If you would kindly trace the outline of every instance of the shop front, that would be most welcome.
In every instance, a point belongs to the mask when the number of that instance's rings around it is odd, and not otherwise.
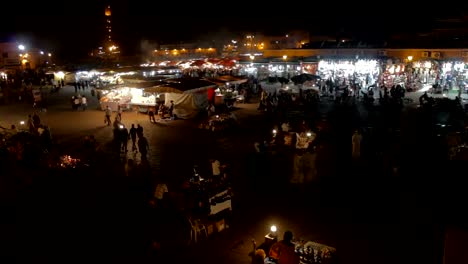
[[[390,89],[393,86],[401,85],[400,86],[405,88],[409,80],[408,77],[412,74],[407,74],[412,72],[407,72],[407,70],[411,70],[411,68],[407,68],[405,63],[401,63],[397,62],[398,63],[388,63],[383,66],[384,70],[382,76],[382,80],[383,86]],[[414,89],[416,88],[410,88],[410,90]]]
[[[336,59],[330,59],[328,60],[323,60],[319,61],[318,65],[317,74],[323,79],[330,79],[339,84],[346,84],[352,81],[361,85],[361,87],[367,87],[376,83],[378,79],[379,75],[381,71],[377,60],[355,59],[356,60]]]
[[[468,64],[462,61],[446,61],[441,64],[440,85],[448,90],[460,90],[460,92],[465,92],[466,82],[468,75]]]

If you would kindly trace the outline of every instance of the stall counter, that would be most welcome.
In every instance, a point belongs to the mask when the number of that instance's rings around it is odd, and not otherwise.
[[[155,104],[131,104],[131,106],[132,110],[137,112],[140,113],[148,113],[151,109],[156,116],[157,110],[156,112],[157,105]]]

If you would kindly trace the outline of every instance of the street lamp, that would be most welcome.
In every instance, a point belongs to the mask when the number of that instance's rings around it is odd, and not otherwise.
[[[273,224],[270,228],[270,232],[266,235],[265,236],[265,244],[269,246],[270,246],[277,242],[278,237],[277,234],[277,227],[274,225]]]
[[[18,49],[21,50],[25,50],[25,46],[21,44],[19,46],[18,44]]]
[[[274,225],[273,224],[270,228],[270,230],[272,233],[276,233],[277,229],[278,228]]]

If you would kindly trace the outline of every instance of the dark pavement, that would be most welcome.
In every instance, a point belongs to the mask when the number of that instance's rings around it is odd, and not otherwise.
[[[320,110],[326,112],[333,131],[319,156],[319,182],[303,191],[288,188],[286,176],[290,166],[290,155],[260,157],[253,152],[253,142],[264,138],[271,129],[268,119],[256,110],[256,104],[240,105],[236,113],[242,125],[235,131],[215,134],[198,128],[191,121],[177,120],[164,125],[150,124],[145,115],[125,113],[123,119],[127,126],[132,123],[141,123],[150,143],[148,176],[131,179],[122,175],[118,161],[120,157],[107,148],[112,136],[111,129],[103,125],[103,112],[96,110],[96,98],[91,98],[89,111],[73,113],[67,103],[72,89],[68,87],[57,95],[49,96],[49,112],[40,114],[51,127],[55,139],[65,150],[79,147],[79,138],[90,133],[95,134],[108,157],[96,172],[86,170],[64,175],[45,175],[16,178],[2,177],[3,181],[17,191],[6,196],[15,206],[15,218],[4,224],[5,230],[16,229],[11,235],[14,246],[7,242],[5,258],[14,257],[21,263],[31,262],[54,263],[90,262],[123,263],[250,263],[251,238],[261,242],[271,224],[277,224],[280,233],[287,229],[292,230],[296,238],[312,240],[337,248],[339,263],[440,263],[443,251],[442,241],[444,226],[456,219],[464,219],[461,210],[467,203],[460,182],[462,164],[454,163],[448,164],[437,155],[437,150],[411,111],[405,111],[400,125],[401,137],[385,137],[385,147],[398,145],[398,159],[401,165],[398,175],[390,173],[381,155],[369,155],[360,165],[349,161],[350,131],[357,122],[362,126],[378,126],[371,119],[367,110],[361,106],[336,108],[325,102]],[[187,233],[180,215],[170,211],[153,214],[141,201],[148,192],[148,188],[163,175],[169,180],[169,190],[176,190],[195,164],[203,164],[212,156],[231,164],[235,196],[230,227],[224,231],[189,247],[177,242],[186,238]],[[163,253],[152,258],[146,257],[153,220],[158,223],[160,235],[167,235],[167,245]],[[8,118],[2,126],[22,119],[30,110],[28,105],[0,106],[0,113]],[[15,166],[13,170],[3,175],[20,175]],[[368,145],[374,148],[377,141],[370,141]],[[140,163],[138,153],[134,158]],[[8,210],[11,203],[5,203]]]

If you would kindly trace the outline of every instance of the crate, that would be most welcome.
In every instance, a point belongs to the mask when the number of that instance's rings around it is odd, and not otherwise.
[[[215,224],[211,223],[210,223],[205,227],[207,227],[207,231],[208,235],[212,235],[215,231]]]
[[[226,224],[224,219],[220,219],[222,220],[217,221],[215,224],[217,232],[220,232],[224,230],[225,228],[226,230]]]

